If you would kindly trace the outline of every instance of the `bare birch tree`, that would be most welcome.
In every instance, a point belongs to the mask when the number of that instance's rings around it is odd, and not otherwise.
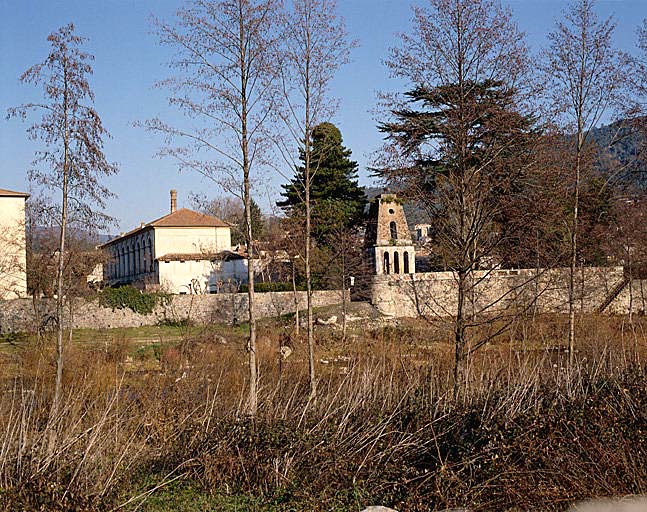
[[[412,30],[400,35],[401,45],[392,49],[386,63],[393,77],[404,80],[410,88],[406,95],[382,94],[381,99],[387,120],[379,127],[388,136],[377,166],[382,177],[425,207],[435,226],[436,247],[441,252],[447,268],[454,272],[456,291],[455,310],[443,313],[452,319],[455,345],[454,388],[455,394],[466,379],[467,355],[483,343],[469,343],[468,332],[482,325],[476,315],[474,294],[480,282],[488,277],[487,271],[479,278],[475,271],[494,267],[501,242],[497,225],[502,209],[501,200],[528,165],[517,156],[524,153],[531,133],[532,119],[523,112],[527,70],[527,52],[523,35],[497,0],[429,0],[424,7],[414,7]],[[478,309],[486,316],[489,305]]]
[[[29,68],[20,78],[21,82],[43,86],[45,102],[41,103],[31,103],[10,109],[7,115],[25,118],[30,111],[43,111],[43,117],[27,130],[30,138],[43,144],[44,149],[38,151],[29,174],[30,180],[50,191],[60,190],[60,200],[49,208],[58,229],[57,265],[56,278],[57,357],[55,389],[49,421],[56,420],[61,404],[64,357],[64,311],[67,292],[65,276],[67,256],[68,226],[75,225],[86,230],[93,226],[97,228],[105,227],[111,219],[99,211],[105,206],[105,199],[114,196],[107,187],[101,183],[101,178],[118,173],[117,165],[107,162],[103,148],[103,140],[109,136],[93,106],[94,96],[88,80],[93,71],[91,64],[93,57],[81,48],[86,39],[75,34],[74,25],[70,23],[49,35],[51,50],[45,61]],[[73,328],[70,319],[69,332]]]
[[[161,43],[175,48],[176,54],[169,66],[176,71],[175,76],[156,84],[170,91],[169,103],[187,117],[184,125],[172,126],[159,119],[148,120],[145,125],[150,130],[164,135],[168,146],[160,153],[177,159],[180,170],[194,170],[242,199],[245,211],[245,238],[247,242],[248,282],[248,303],[250,331],[247,347],[249,358],[250,378],[247,411],[251,416],[256,414],[258,403],[257,389],[256,320],[254,293],[254,253],[251,200],[252,171],[262,164],[266,139],[263,129],[273,108],[274,84],[277,68],[274,61],[276,40],[275,26],[279,7],[279,0],[192,0],[178,11],[175,24],[156,22]]]
[[[610,18],[601,21],[594,13],[594,0],[573,0],[556,24],[555,30],[548,35],[550,45],[543,53],[542,73],[543,81],[547,88],[550,108],[566,134],[574,139],[570,151],[571,185],[571,197],[569,229],[569,260],[568,307],[569,315],[568,338],[569,364],[573,365],[575,356],[575,275],[577,267],[579,250],[578,232],[580,219],[580,201],[584,156],[592,141],[590,133],[604,117],[617,109],[623,97],[627,58],[614,48],[612,39],[616,23]]]
[[[341,66],[349,62],[350,51],[356,44],[349,39],[344,21],[337,13],[336,0],[292,0],[292,7],[284,17],[282,55],[282,104],[278,115],[288,137],[277,139],[277,146],[285,161],[293,169],[297,168],[299,154],[303,155],[304,178],[300,192],[304,206],[305,226],[304,259],[307,295],[307,336],[309,356],[310,393],[312,398],[316,397],[315,347],[312,305],[312,279],[311,258],[312,252],[311,185],[318,165],[312,158],[312,132],[317,125],[331,119],[338,105],[329,94],[330,83]]]

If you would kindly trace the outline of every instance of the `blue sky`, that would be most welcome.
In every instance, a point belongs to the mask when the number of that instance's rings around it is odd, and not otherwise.
[[[168,212],[168,189],[178,189],[180,206],[187,205],[188,194],[195,191],[217,196],[220,192],[196,175],[188,173],[179,174],[172,161],[154,157],[162,141],[132,124],[159,115],[169,120],[177,114],[167,108],[164,91],[153,89],[153,83],[167,75],[168,50],[159,46],[151,30],[150,15],[170,20],[181,0],[0,0],[0,113],[9,107],[40,98],[40,91],[30,85],[21,85],[17,79],[26,68],[44,59],[48,52],[47,35],[64,24],[74,21],[78,34],[89,38],[86,49],[95,55],[94,74],[91,81],[96,97],[96,107],[113,138],[105,144],[108,159],[120,163],[121,173],[107,182],[118,197],[109,202],[108,213],[116,218],[122,231],[144,221],[149,221]],[[340,110],[333,121],[340,127],[346,144],[360,164],[360,182],[370,184],[366,166],[381,140],[371,110],[375,107],[375,91],[398,89],[381,62],[396,39],[394,34],[408,29],[411,2],[392,0],[338,0],[339,10],[346,20],[350,34],[359,41],[360,46],[352,53],[352,63],[340,70],[332,86],[332,94],[340,100]],[[27,124],[15,119],[7,121],[0,117],[0,188],[27,190],[26,172],[38,146],[26,138]],[[521,29],[526,32],[530,46],[535,51],[545,44],[545,37],[566,4],[565,0],[503,0],[510,6]],[[602,16],[614,15],[617,22],[616,43],[622,48],[633,52],[636,28],[647,15],[647,0],[598,0],[597,11]],[[276,177],[255,191],[266,211],[270,197],[276,199],[282,178]]]

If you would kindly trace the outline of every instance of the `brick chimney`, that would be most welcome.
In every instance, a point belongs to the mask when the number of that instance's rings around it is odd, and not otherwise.
[[[177,208],[177,191],[174,189],[170,191],[171,204],[170,205],[171,209],[171,213],[172,213],[176,212]]]

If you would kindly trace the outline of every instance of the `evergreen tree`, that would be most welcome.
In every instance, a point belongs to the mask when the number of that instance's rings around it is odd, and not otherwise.
[[[265,229],[265,223],[262,212],[260,208],[254,199],[250,199],[251,219],[251,228],[253,240],[258,240],[262,239]],[[244,224],[245,223],[245,219],[243,218],[241,223]]]
[[[312,170],[311,189],[313,236],[319,245],[326,245],[326,236],[335,229],[351,227],[361,223],[366,202],[364,191],[358,184],[357,178],[358,164],[350,159],[351,151],[343,146],[341,133],[335,125],[326,122],[318,125],[313,129],[311,152],[311,166]],[[282,186],[284,200],[277,202],[278,206],[282,208],[291,216],[303,216],[305,170],[304,166],[298,166],[290,183]],[[303,153],[300,160],[304,161]]]

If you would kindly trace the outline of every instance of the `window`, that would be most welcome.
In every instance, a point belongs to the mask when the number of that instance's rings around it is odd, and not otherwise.
[[[409,260],[409,255],[407,251],[406,250],[403,254],[403,262],[404,272],[405,274],[409,274],[410,273]]]
[[[391,221],[389,225],[390,227],[390,238],[394,240],[397,240],[398,236],[397,235],[397,226],[395,221]]]
[[[393,270],[394,274],[399,274],[400,272],[400,270],[399,253],[397,252],[394,253],[393,262]]]
[[[383,273],[386,274],[390,274],[390,266],[389,253],[385,251],[383,258]]]

